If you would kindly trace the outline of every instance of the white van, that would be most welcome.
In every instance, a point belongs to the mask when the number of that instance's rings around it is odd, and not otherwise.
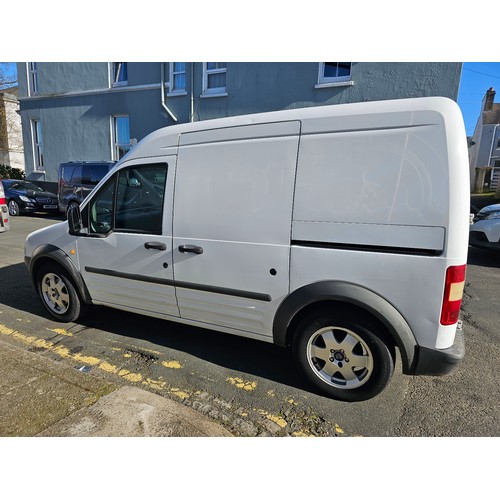
[[[26,239],[25,258],[32,280],[48,312],[59,321],[76,321],[87,305],[98,304],[265,341],[291,348],[300,367],[312,383],[334,398],[357,402],[377,395],[391,379],[398,348],[404,373],[435,375],[447,374],[464,355],[463,334],[457,326],[465,276],[469,223],[469,168],[464,124],[458,106],[451,100],[436,97],[297,109],[171,126],[152,133],[135,146],[100,183],[80,207],[70,210],[67,221],[33,233]]]

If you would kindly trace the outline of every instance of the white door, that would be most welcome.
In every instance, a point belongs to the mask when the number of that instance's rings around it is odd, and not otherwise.
[[[77,243],[81,272],[94,301],[102,304],[142,313],[151,313],[162,316],[179,316],[173,281],[172,250],[172,203],[175,156],[154,158],[154,163],[146,163],[136,160],[128,162],[94,194],[82,211],[82,219],[88,221],[89,235],[78,237]]]
[[[176,291],[181,317],[207,324],[223,326],[271,337],[274,313],[289,290],[289,260],[292,205],[300,125],[299,121],[228,128],[219,130],[189,133],[181,136],[178,155],[174,207],[174,236],[173,251]]]

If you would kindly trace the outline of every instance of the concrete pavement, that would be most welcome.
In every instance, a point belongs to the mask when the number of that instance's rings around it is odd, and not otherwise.
[[[153,393],[131,386],[119,387],[96,377],[11,344],[0,341],[0,437],[57,436],[93,437],[97,436],[116,437],[214,437],[233,436],[225,428],[211,419],[185,406]]]

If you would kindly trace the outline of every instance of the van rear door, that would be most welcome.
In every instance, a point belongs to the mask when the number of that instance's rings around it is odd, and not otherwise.
[[[181,134],[179,143],[174,206],[174,230],[173,253],[176,291],[181,317],[209,324],[228,327],[266,336],[272,336],[272,323],[275,311],[289,290],[289,261],[292,206],[300,128],[300,121],[242,126]]]

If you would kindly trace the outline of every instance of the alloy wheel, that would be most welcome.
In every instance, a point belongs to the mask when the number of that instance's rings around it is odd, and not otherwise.
[[[48,308],[54,313],[58,315],[63,315],[68,311],[70,304],[70,295],[66,284],[61,277],[53,273],[48,273],[43,276],[41,283],[41,291],[43,299]]]
[[[355,389],[365,384],[373,373],[374,366],[372,352],[363,339],[351,330],[342,327],[328,326],[318,330],[311,335],[307,344],[307,359],[314,374],[330,386],[341,389]]]

